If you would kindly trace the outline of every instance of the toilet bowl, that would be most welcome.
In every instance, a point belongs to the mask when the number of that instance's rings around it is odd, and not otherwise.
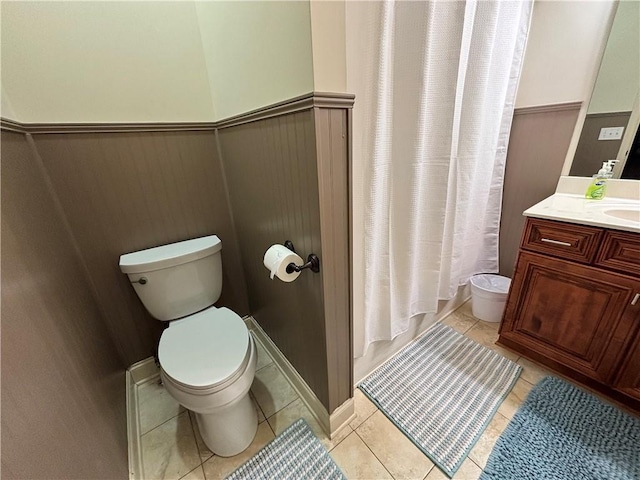
[[[256,346],[242,318],[227,307],[216,308],[213,304],[220,297],[222,281],[221,242],[215,235],[126,254],[120,257],[120,268],[129,278],[146,309],[157,319],[170,322],[160,338],[158,350],[162,381],[168,393],[182,405],[194,413],[202,438],[209,449],[218,456],[233,456],[247,448],[254,438],[258,425],[257,412],[248,393],[254,377],[257,359]]]

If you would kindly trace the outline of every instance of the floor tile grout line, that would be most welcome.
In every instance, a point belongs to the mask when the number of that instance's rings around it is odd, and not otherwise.
[[[351,431],[346,435],[337,443],[330,448],[332,449],[327,449],[329,453],[331,452],[339,445],[349,436],[352,435],[350,434],[356,431],[353,429],[348,425],[347,426]]]
[[[262,414],[262,415],[264,418],[263,422],[268,420],[262,408],[252,391],[251,394],[253,400],[255,404],[258,408]],[[260,423],[262,422],[257,422]]]
[[[140,433],[140,440],[144,436],[160,427],[168,422],[185,413],[189,411],[181,405],[180,406],[183,410],[179,412],[171,417],[165,420],[161,423],[149,430],[144,433]]]
[[[359,423],[357,427],[353,428],[354,427],[350,427],[355,431],[356,430],[377,412],[381,410],[377,407],[374,408],[376,409],[372,412]],[[367,400],[375,406],[364,393],[363,394]],[[350,426],[353,421],[348,424]],[[356,415],[358,415],[357,413],[356,411]]]
[[[274,439],[278,436],[275,431],[273,427],[271,425],[267,420],[265,420],[270,429],[274,436]]]
[[[267,421],[274,416],[279,412],[283,410],[299,399],[300,399],[300,397],[296,395],[296,398],[291,401],[272,414],[268,417],[264,413],[264,411],[263,410],[263,415],[265,415],[265,419]]]
[[[265,365],[264,365],[255,371],[256,374],[267,367],[272,366],[270,365],[275,365],[275,361],[274,363],[273,361],[269,363]]]
[[[357,436],[363,443],[365,446],[372,454],[376,459],[378,461],[394,480],[396,478],[389,470],[380,458],[377,457],[377,456],[369,446],[365,440],[365,439],[358,434],[357,429],[353,431]]]
[[[477,462],[467,455],[467,459],[468,459],[482,471],[480,472],[484,472],[484,468],[480,466]]]
[[[199,464],[199,465],[195,467],[190,471],[188,472],[184,475],[178,478],[180,479],[177,480],[180,480],[184,478],[194,472],[196,469],[201,468],[202,468],[202,464]],[[203,470],[203,474],[204,476],[204,472]]]
[[[433,470],[435,468],[437,468],[435,464],[435,463],[432,462],[432,466],[429,469],[426,474],[423,478],[422,480],[426,480],[426,479]]]
[[[380,462],[385,468],[386,470],[386,465],[379,459],[371,449],[364,438],[357,432],[358,429],[363,426],[365,422],[362,423],[362,424],[358,426],[358,428],[352,431],[356,432],[363,442]],[[434,467],[436,467],[435,463],[425,454],[421,451],[420,453],[426,457],[432,464],[423,478],[423,479],[427,477]],[[404,436],[408,438],[404,432],[402,432],[398,429]],[[376,412],[373,413],[368,419],[372,417]],[[393,478],[393,473],[389,472],[392,476]],[[397,430],[397,426],[394,425],[394,426]],[[380,411],[379,409],[376,411]],[[389,471],[388,468],[387,471]]]

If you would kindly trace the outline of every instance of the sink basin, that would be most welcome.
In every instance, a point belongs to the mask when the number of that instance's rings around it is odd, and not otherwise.
[[[607,215],[625,220],[639,222],[640,224],[640,210],[636,209],[625,209],[620,208],[616,209],[610,209],[603,212]]]

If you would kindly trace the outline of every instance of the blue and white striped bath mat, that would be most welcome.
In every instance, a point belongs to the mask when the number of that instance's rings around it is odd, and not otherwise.
[[[492,418],[501,403],[512,388],[520,374],[521,367],[489,349],[463,336],[448,326],[436,323],[420,339],[406,347],[362,382],[359,387],[402,432],[449,476],[453,476]]]
[[[299,419],[290,426],[249,460],[227,477],[227,480],[264,480],[268,479],[289,480],[313,480],[317,479],[336,480],[346,480],[345,476],[330,456],[328,452],[315,435],[304,419]]]

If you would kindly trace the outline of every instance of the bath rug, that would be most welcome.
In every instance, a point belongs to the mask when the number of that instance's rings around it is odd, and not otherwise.
[[[244,464],[227,477],[227,480],[262,480],[269,479],[288,480],[311,480],[315,479],[340,480],[346,480],[345,476],[318,439],[304,419],[299,419],[285,430]]]
[[[640,419],[631,415],[564,381],[554,377],[545,377],[531,391],[495,445],[481,479],[486,480],[536,479],[575,480],[583,479],[636,480],[640,478]]]
[[[454,475],[492,418],[501,403],[512,388],[521,372],[520,366],[495,352],[465,337],[449,327],[438,323],[429,329],[422,337],[402,350],[362,382],[359,387],[375,405],[423,452],[450,477]]]

